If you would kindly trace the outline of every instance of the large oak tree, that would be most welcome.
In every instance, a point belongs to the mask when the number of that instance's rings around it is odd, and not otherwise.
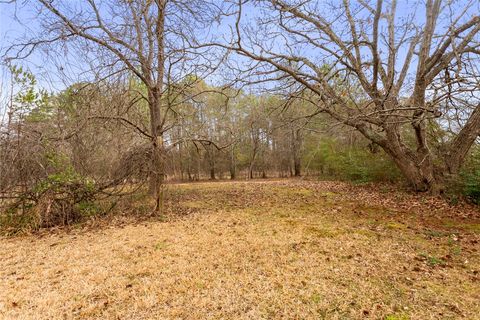
[[[479,36],[480,26],[479,1],[453,1],[431,0],[405,3],[394,0],[387,1],[349,0],[328,2],[312,0],[236,0],[230,2],[229,13],[237,18],[231,24],[231,41],[211,43],[238,52],[240,63],[235,64],[239,81],[258,84],[268,80],[291,84],[287,91],[282,84],[281,89],[301,96],[316,106],[318,111],[328,114],[332,119],[354,128],[390,155],[412,187],[418,191],[441,191],[446,177],[457,173],[470,148],[480,134],[479,73],[478,65],[480,54]]]

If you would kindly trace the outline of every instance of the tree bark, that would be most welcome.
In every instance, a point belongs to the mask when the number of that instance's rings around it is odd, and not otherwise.
[[[255,162],[257,155],[257,149],[255,145],[253,152],[251,160],[249,166],[249,178],[252,179],[254,178],[253,170],[254,168]]]
[[[301,130],[299,129],[292,129],[292,148],[293,166],[294,176],[297,177],[301,176],[301,147],[302,141]]]
[[[468,152],[473,144],[480,134],[480,103],[475,109],[467,122],[463,128],[452,142],[449,148],[446,160],[447,169],[450,174],[457,174]]]
[[[152,148],[150,178],[150,193],[155,200],[155,212],[161,212],[163,208],[163,196],[164,170],[164,159],[163,140],[163,136],[161,135],[152,140]]]
[[[216,179],[215,174],[215,168],[214,164],[212,164],[210,170],[210,178],[211,180],[215,180]]]
[[[151,124],[150,132],[151,138],[151,164],[149,181],[150,179],[150,193],[155,201],[155,205],[154,212],[161,213],[163,206],[163,197],[164,167],[164,145],[162,127],[161,112],[161,92],[156,88],[149,89],[149,104]]]
[[[434,170],[430,163],[423,164],[415,159],[412,159],[406,155],[402,154],[398,154],[392,157],[395,163],[413,190],[419,192],[431,192],[435,193],[442,188],[438,183],[435,175]]]
[[[150,113],[152,144],[152,169],[150,178],[153,195],[155,199],[155,212],[161,213],[163,208],[163,185],[165,172],[164,157],[163,122],[161,111],[162,95],[165,67],[164,44],[165,9],[166,1],[162,0],[158,2],[158,11],[157,20],[155,24],[155,35],[158,46],[158,51],[156,59],[156,70],[155,68],[156,79],[147,78],[147,83],[151,85],[148,89],[148,93]],[[151,64],[142,64],[142,68],[147,75],[151,73],[145,72]]]
[[[236,178],[236,163],[235,158],[234,147],[231,148],[230,159],[230,179],[233,180]]]

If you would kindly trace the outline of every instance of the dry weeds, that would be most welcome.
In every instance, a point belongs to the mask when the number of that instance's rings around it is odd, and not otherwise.
[[[169,217],[163,221],[150,221],[83,231],[59,232],[42,236],[0,238],[0,317],[6,319],[362,319],[480,319],[480,222],[478,210],[464,205],[452,207],[438,199],[389,192],[388,188],[354,187],[340,182],[283,181],[179,184],[169,187]]]

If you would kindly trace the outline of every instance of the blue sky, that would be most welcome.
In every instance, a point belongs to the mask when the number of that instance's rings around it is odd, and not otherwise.
[[[12,44],[15,40],[15,38],[20,36],[30,29],[38,27],[37,22],[32,18],[32,12],[27,5],[16,5],[0,3],[0,52],[2,52]],[[10,77],[6,68],[3,64],[0,64],[0,105],[8,90]],[[32,69],[36,69],[35,66],[41,64],[40,55],[36,54],[29,58],[26,64]],[[18,21],[24,21],[23,24]],[[14,17],[18,17],[18,20]]]
[[[34,10],[27,2],[19,1],[17,6],[9,4],[0,4],[0,51],[11,45],[13,41],[21,35],[35,32],[39,27],[39,22],[35,18]],[[21,64],[27,65],[38,78],[40,85],[48,90],[58,90],[65,87],[64,83],[56,79],[54,61],[45,61],[43,53],[37,51]],[[421,24],[424,19],[425,12],[412,7],[416,0],[398,0],[398,16],[403,16],[410,12],[416,12],[417,23]],[[0,91],[0,96],[5,94],[5,88],[8,83],[4,66],[0,73]],[[255,8],[247,7],[245,14],[253,18],[256,14]],[[473,3],[477,3],[469,11],[475,11],[480,10],[480,1],[475,0]],[[461,4],[465,4],[470,0],[458,0],[458,10],[464,9]],[[225,26],[220,26],[216,32],[222,32],[226,30]],[[14,18],[15,13],[19,21]],[[73,60],[78,64],[78,60]],[[57,57],[64,60],[63,57]]]

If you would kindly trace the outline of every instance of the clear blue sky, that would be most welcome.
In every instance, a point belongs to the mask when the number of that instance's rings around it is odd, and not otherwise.
[[[35,31],[39,27],[39,23],[35,18],[34,11],[29,2],[18,1],[19,5],[5,4],[0,4],[0,52],[11,44],[15,39],[24,34]],[[57,82],[52,76],[53,72],[47,72],[54,70],[54,66],[48,61],[44,61],[44,56],[39,52],[35,52],[24,62],[38,77],[41,85],[51,90],[62,88],[65,84]],[[412,7],[415,0],[401,0],[398,4],[398,16],[403,16],[408,12],[417,11],[416,13],[418,18],[417,23],[420,23],[424,19],[425,13]],[[5,78],[5,73],[4,66],[0,73],[0,89],[0,95],[5,92],[5,86],[7,82]],[[476,0],[472,3],[477,3],[470,10],[476,11],[480,10],[480,1]],[[255,11],[250,8],[250,11],[246,13],[250,16],[255,16]],[[458,0],[460,4],[465,4],[470,0]],[[462,10],[464,6],[459,5],[457,9]],[[13,17],[16,15],[22,23]]]

